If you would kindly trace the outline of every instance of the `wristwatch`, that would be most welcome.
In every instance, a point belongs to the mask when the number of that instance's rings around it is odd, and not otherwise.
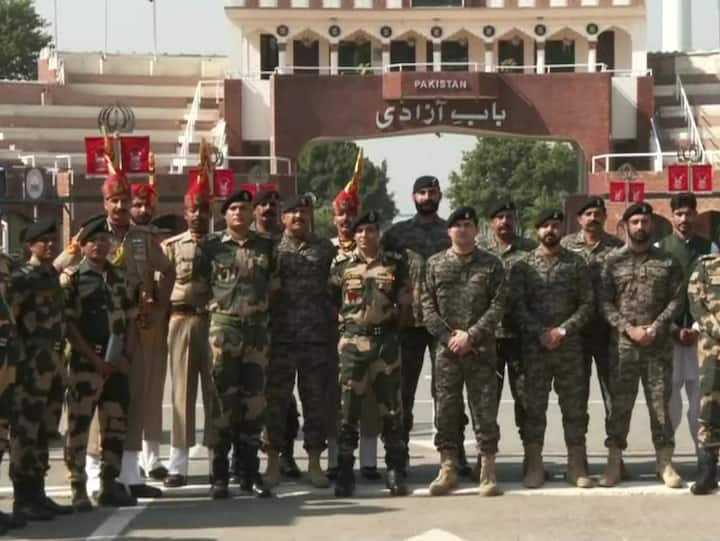
[[[563,327],[559,327],[559,332],[560,336],[565,337],[567,334],[567,330]]]

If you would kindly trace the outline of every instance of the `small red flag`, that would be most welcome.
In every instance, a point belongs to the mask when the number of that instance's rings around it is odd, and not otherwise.
[[[693,178],[693,192],[707,192],[713,190],[713,170],[711,164],[696,164],[692,166]]]
[[[673,192],[684,192],[689,190],[688,166],[681,164],[673,164],[668,167],[668,191]]]
[[[626,202],[626,183],[622,181],[610,181],[610,189],[609,198],[611,202]]]
[[[123,171],[130,174],[137,173],[148,173],[150,170],[149,160],[150,148],[150,138],[147,136],[122,136],[120,140],[122,167]]]
[[[214,195],[218,198],[227,198],[234,192],[234,177],[232,169],[214,169]]]
[[[104,139],[101,135],[97,137],[86,137],[85,140],[86,166],[86,175],[106,175],[109,173],[104,153],[105,143]],[[114,145],[114,138],[109,136],[110,145]]]
[[[645,191],[645,182],[629,182],[629,203],[636,203],[644,201]]]

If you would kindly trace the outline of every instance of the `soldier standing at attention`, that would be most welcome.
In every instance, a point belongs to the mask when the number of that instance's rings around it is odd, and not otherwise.
[[[688,292],[691,314],[695,320],[694,327],[700,329],[700,336],[698,344],[699,370],[699,386],[701,390],[699,418],[698,445],[698,469],[695,483],[691,487],[692,494],[703,495],[712,493],[718,486],[717,469],[720,444],[720,257],[714,254],[703,256],[699,259],[689,282]]]
[[[442,495],[457,487],[456,467],[458,447],[457,436],[461,422],[459,412],[463,405],[463,386],[466,386],[477,441],[478,459],[481,465],[479,493],[483,496],[495,496],[501,493],[497,487],[495,465],[499,434],[497,422],[497,386],[495,350],[495,329],[503,315],[507,295],[504,266],[499,258],[475,246],[474,241],[478,232],[476,212],[470,207],[461,207],[453,212],[448,219],[447,224],[452,246],[448,250],[431,256],[427,262],[422,300],[424,320],[429,331],[438,341],[435,364],[436,406],[437,410],[435,444],[441,455],[441,467],[438,476],[430,485],[430,495]]]
[[[195,443],[196,424],[195,419],[198,379],[200,379],[205,416],[204,433],[206,441],[210,433],[211,415],[214,391],[211,376],[210,353],[208,342],[209,324],[207,309],[208,293],[206,288],[197,288],[197,284],[192,279],[194,260],[198,244],[208,232],[211,212],[208,189],[196,184],[184,196],[184,215],[188,230],[163,242],[163,250],[175,269],[175,282],[170,297],[170,319],[167,340],[168,345],[172,403],[173,408],[170,457],[168,465],[168,476],[163,483],[167,487],[178,487],[187,484],[189,450]]]
[[[613,486],[621,480],[622,451],[627,447],[627,437],[639,382],[642,382],[649,414],[653,443],[658,454],[657,473],[669,488],[680,488],[684,483],[672,466],[674,439],[669,407],[672,385],[671,339],[670,326],[683,307],[683,282],[682,268],[671,255],[651,245],[653,207],[646,203],[636,203],[627,208],[623,216],[628,235],[627,244],[609,256],[603,269],[601,299],[603,312],[612,329],[610,345],[610,391],[611,405],[607,428],[608,463],[606,471],[599,481],[600,486]]]
[[[125,279],[121,271],[107,260],[111,245],[111,235],[106,220],[102,217],[85,225],[78,238],[83,257],[77,266],[68,267],[61,275],[61,284],[64,290],[68,317],[68,338],[71,348],[69,367],[69,385],[67,397],[68,423],[65,450],[65,463],[68,470],[72,493],[72,506],[79,511],[88,511],[93,508],[86,492],[85,462],[91,422],[97,409],[102,449],[100,505],[116,507],[136,505],[136,500],[115,480],[120,472],[124,443],[127,431],[127,418],[130,400],[128,373],[129,366],[128,359],[135,337],[133,323],[137,309],[127,290]]]
[[[259,497],[271,496],[260,475],[258,454],[266,407],[265,388],[270,346],[269,325],[269,305],[271,292],[278,289],[276,253],[273,240],[249,230],[252,220],[252,194],[242,189],[227,198],[221,208],[226,224],[227,230],[206,236],[198,245],[193,266],[193,279],[202,287],[209,288],[209,305],[210,319],[209,342],[211,350],[213,380],[217,395],[212,411],[213,425],[212,437],[209,442],[211,465],[211,495],[213,499],[228,499],[229,467],[228,456],[234,431],[240,441],[239,453],[246,478],[251,479],[253,492]]]
[[[329,380],[333,331],[332,310],[327,286],[330,267],[336,251],[329,240],[317,238],[309,229],[312,222],[312,202],[307,196],[292,196],[282,203],[282,217],[284,232],[277,246],[280,287],[271,305],[272,344],[266,394],[268,402],[265,441],[268,457],[265,481],[271,487],[276,486],[280,479],[279,452],[286,444],[287,411],[293,392],[296,376],[302,405],[304,444],[309,460],[308,470],[311,484],[318,488],[328,488],[329,482],[320,464],[320,457],[327,445],[326,420],[327,411],[325,397],[328,385],[335,384]]]
[[[515,308],[522,331],[523,357],[526,364],[525,395],[526,422],[524,430],[525,458],[524,463],[525,473],[523,483],[527,488],[540,488],[545,480],[542,456],[547,421],[546,416],[550,391],[554,387],[557,394],[561,411],[565,441],[568,451],[567,482],[582,488],[590,488],[595,483],[588,477],[586,447],[586,412],[583,399],[583,365],[580,332],[592,315],[594,303],[591,277],[583,258],[562,247],[560,241],[564,215],[560,210],[548,209],[539,213],[535,223],[540,245],[515,265],[511,272],[511,286],[517,294]]]
[[[334,260],[329,282],[334,301],[338,304],[340,339],[338,345],[340,363],[341,417],[338,439],[339,453],[339,470],[335,488],[336,497],[349,497],[354,493],[355,481],[353,470],[355,450],[358,444],[358,424],[362,409],[362,402],[369,389],[374,392],[383,424],[382,434],[386,453],[386,486],[394,496],[408,494],[403,474],[406,458],[406,447],[403,441],[400,364],[400,346],[397,326],[404,313],[410,310],[411,290],[404,258],[399,254],[381,250],[379,240],[379,215],[373,210],[355,219],[352,229],[357,246],[351,253],[338,255]]]
[[[14,508],[30,520],[51,520],[55,515],[72,513],[72,507],[58,504],[45,495],[45,477],[49,467],[49,435],[58,430],[65,384],[67,377],[62,354],[65,338],[66,323],[63,294],[57,272],[52,265],[57,234],[55,220],[49,219],[29,225],[20,237],[31,255],[29,260],[15,269],[11,275],[9,289],[9,303],[26,356],[26,361],[18,368],[14,397],[15,418],[11,430],[11,460],[9,470],[15,493]]]

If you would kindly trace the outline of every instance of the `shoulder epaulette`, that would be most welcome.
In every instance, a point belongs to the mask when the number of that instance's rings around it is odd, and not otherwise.
[[[332,263],[335,264],[339,264],[344,262],[350,260],[352,254],[350,253],[338,253],[334,258]]]
[[[71,282],[78,269],[78,265],[74,265],[66,268],[60,273],[59,278],[59,282],[62,287],[67,287]]]
[[[709,254],[703,255],[698,258],[698,261],[704,262],[707,261],[711,261],[719,257],[720,257],[720,254],[714,253],[716,254]]]
[[[391,259],[398,260],[402,260],[406,258],[400,253],[396,251],[387,251],[383,253],[385,254],[384,255]]]

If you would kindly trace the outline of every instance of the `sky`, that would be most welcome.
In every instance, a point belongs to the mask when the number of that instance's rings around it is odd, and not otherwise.
[[[87,51],[102,51],[105,46],[105,6],[107,2],[109,21],[107,39],[109,52],[153,52],[153,4],[148,0],[34,0],[38,11],[49,23],[49,33],[55,34],[55,6],[57,5],[57,40],[60,50]],[[384,159],[388,160],[388,173],[400,213],[409,214],[414,212],[410,191],[413,180],[422,174],[433,174],[439,178],[442,186],[446,186],[450,172],[459,168],[462,152],[475,146],[475,137],[444,134],[440,139],[431,134],[360,141],[370,159],[378,163]],[[229,46],[229,33],[224,14],[225,0],[155,0],[158,25],[158,52],[176,53],[226,54]],[[692,1],[693,48],[698,49],[720,49],[718,0],[682,0],[689,5]],[[648,12],[648,50],[658,50],[661,42],[661,0],[646,0]],[[447,199],[441,206],[442,214],[447,215]]]

